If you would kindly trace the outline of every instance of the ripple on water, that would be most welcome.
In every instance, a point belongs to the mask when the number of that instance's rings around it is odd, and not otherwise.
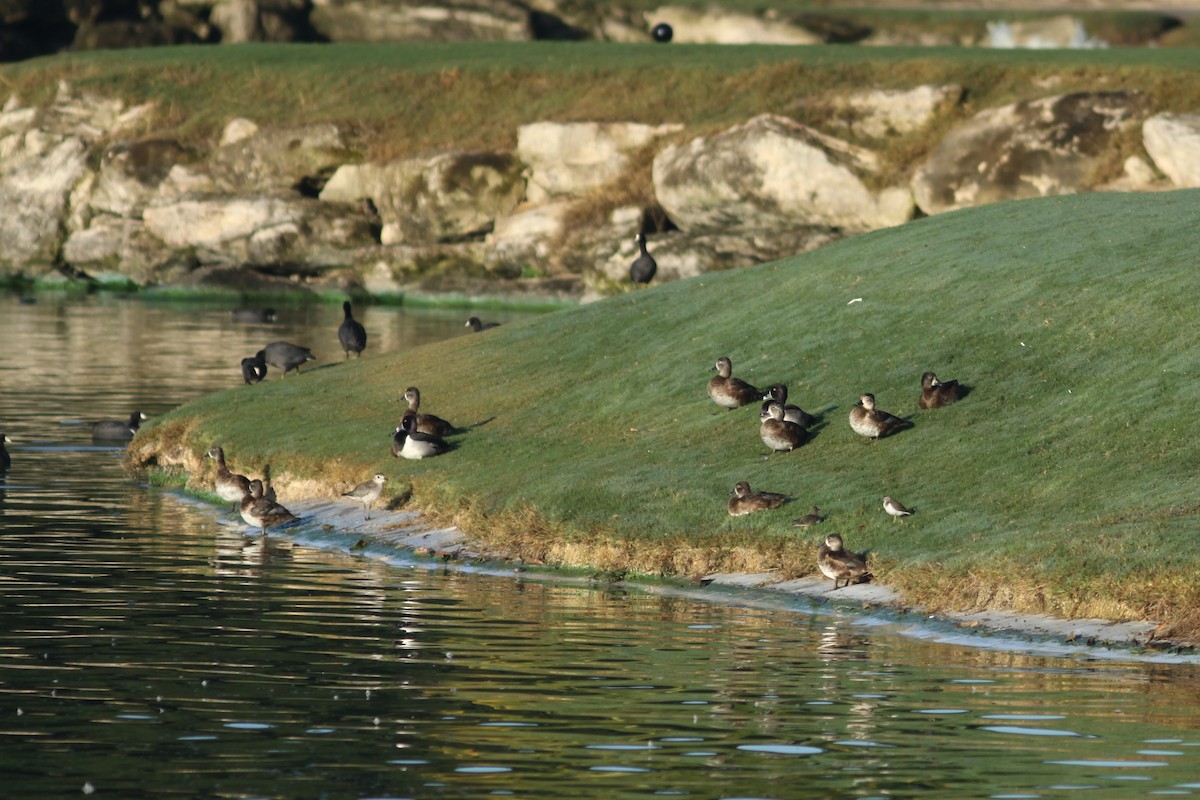
[[[782,755],[809,755],[818,754],[825,751],[821,748],[808,746],[788,744],[765,744],[761,745],[739,745],[737,749],[743,751],[775,754]]]
[[[1083,736],[1077,732],[1057,729],[1041,728],[1033,728],[1017,726],[982,726],[982,730],[998,733],[1018,735],[1060,737],[1079,737]]]

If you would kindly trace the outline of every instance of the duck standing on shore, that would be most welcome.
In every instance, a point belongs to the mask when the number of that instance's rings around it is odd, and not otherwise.
[[[908,426],[907,421],[877,408],[873,394],[867,393],[861,396],[859,401],[851,411],[849,417],[850,426],[854,432],[872,439],[880,439]]]
[[[961,384],[956,380],[940,381],[935,373],[927,370],[922,376],[921,381],[922,390],[919,400],[919,408],[928,409],[938,408],[955,402],[962,398],[968,391],[967,387]]]
[[[262,352],[263,352],[266,363],[281,370],[285,378],[288,371],[294,370],[299,374],[301,365],[310,360],[316,360],[309,348],[281,341],[269,343]]]
[[[647,286],[655,276],[657,269],[657,263],[648,251],[645,236],[639,232],[634,238],[640,250],[640,254],[630,265],[629,272],[631,283],[635,289],[641,286]]]
[[[732,367],[731,360],[727,357],[720,357],[710,370],[719,373],[707,381],[706,390],[711,399],[719,405],[731,410],[761,399],[764,393],[753,386],[738,378],[732,376]]]
[[[826,537],[825,542],[818,548],[817,564],[820,571],[826,576],[834,580],[834,590],[838,589],[840,584],[846,586],[869,579],[871,575],[864,557],[845,550],[842,538],[839,534],[833,533]]]
[[[365,349],[367,342],[367,334],[363,325],[353,318],[350,301],[345,301],[343,305],[344,319],[340,325],[338,331],[339,342],[345,354],[346,360],[353,351],[357,357],[361,357],[361,352]]]
[[[204,457],[214,459],[216,466],[216,473],[214,477],[214,491],[222,499],[234,504],[231,511],[236,511],[239,504],[250,491],[250,480],[243,475],[232,472],[227,466],[223,448],[217,445],[213,445]]]
[[[408,403],[408,408],[404,413],[401,419],[400,428],[408,428],[407,420],[411,417],[415,420],[414,429],[419,432],[439,437],[445,437],[457,432],[456,428],[449,422],[435,415],[422,413],[419,412],[421,397],[420,390],[414,386],[410,386],[404,392],[403,397]]]
[[[93,440],[102,441],[127,441],[132,440],[142,421],[148,418],[144,413],[136,411],[131,413],[128,421],[112,420],[102,420],[91,423],[91,432]]]
[[[369,511],[372,504],[380,498],[387,477],[382,474],[376,474],[372,479],[359,484],[348,492],[342,493],[342,496],[362,501],[364,509],[364,519],[369,521]]]
[[[267,528],[297,520],[296,516],[282,505],[263,497],[263,487],[262,482],[257,480],[250,481],[249,490],[242,500],[239,507],[240,515],[247,524],[260,529],[260,534],[265,536]]]
[[[730,516],[740,516],[757,511],[776,508],[787,502],[790,498],[782,494],[770,492],[752,492],[749,482],[740,481],[734,487],[727,505],[727,510]]]

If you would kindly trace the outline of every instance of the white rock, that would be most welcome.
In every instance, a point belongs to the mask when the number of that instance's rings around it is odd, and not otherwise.
[[[1143,144],[1155,165],[1176,187],[1185,188],[1200,187],[1200,114],[1157,114],[1148,118],[1142,125]]]

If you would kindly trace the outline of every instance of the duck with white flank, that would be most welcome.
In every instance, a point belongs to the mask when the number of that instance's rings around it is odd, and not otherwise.
[[[825,576],[834,580],[834,590],[838,589],[840,585],[848,586],[852,583],[863,582],[871,577],[865,558],[845,550],[842,538],[839,534],[833,533],[826,537],[825,542],[819,547],[817,559],[818,568]]]
[[[788,391],[786,385],[777,383],[770,386],[763,398],[763,402],[760,408],[760,419],[766,420],[769,416],[768,409],[772,402],[780,403],[783,407],[785,420],[796,424],[806,429],[816,421],[815,417],[794,404],[787,403]]]
[[[254,527],[259,527],[261,535],[265,535],[267,527],[272,527],[299,519],[295,515],[283,506],[263,497],[263,486],[261,481],[256,479],[250,482],[249,492],[243,497],[239,507],[241,516],[246,523]]]
[[[403,425],[396,428],[393,437],[391,451],[393,456],[414,460],[440,455],[452,449],[451,445],[438,436],[423,433],[416,429],[416,419],[415,415],[404,418]]]
[[[849,417],[850,426],[854,432],[872,439],[882,438],[908,426],[907,421],[877,408],[873,394],[868,393],[862,395],[859,401],[851,411]]]
[[[241,474],[233,473],[227,466],[224,452],[222,447],[215,445],[205,454],[205,458],[213,458],[216,464],[216,473],[214,479],[214,491],[222,499],[234,504],[232,510],[236,510],[239,504],[250,491],[250,480]]]
[[[784,406],[777,402],[772,402],[769,406],[769,416],[760,424],[760,436],[763,442],[774,452],[784,452],[794,450],[805,442],[807,434],[805,430],[801,425],[788,421],[784,417]]]
[[[435,415],[419,413],[421,398],[420,390],[414,386],[410,386],[405,391],[402,398],[408,402],[408,408],[402,416],[400,428],[408,428],[406,420],[411,416],[415,419],[415,430],[427,434],[440,437],[444,437],[457,432],[456,428],[449,422]]]
[[[707,382],[706,390],[711,399],[719,405],[727,409],[734,409],[761,399],[764,393],[753,386],[738,378],[732,376],[732,365],[730,359],[726,357],[720,357],[710,371],[714,370],[719,374],[713,377]]]

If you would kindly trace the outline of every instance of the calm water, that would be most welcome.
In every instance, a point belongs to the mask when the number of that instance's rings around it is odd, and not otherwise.
[[[334,334],[341,310],[324,306],[284,310],[275,326],[234,326],[222,308],[157,307],[127,300],[42,298],[31,306],[0,294],[0,428],[14,438],[14,466],[0,484],[0,796],[26,798],[99,797],[479,797],[606,798],[1129,797],[1200,794],[1200,668],[1054,657],[924,642],[830,611],[713,604],[686,597],[450,570],[429,563],[351,556],[352,534],[246,536],[213,508],[137,482],[122,473],[119,450],[93,446],[85,422],[138,409],[155,416],[205,391],[237,384],[239,358],[276,337],[311,345],[323,362],[341,357]],[[423,339],[465,334],[463,314],[364,308],[359,315],[379,349],[405,348]]]

